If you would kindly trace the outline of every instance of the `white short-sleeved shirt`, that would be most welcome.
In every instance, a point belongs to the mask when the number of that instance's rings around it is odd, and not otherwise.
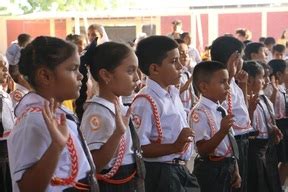
[[[217,111],[217,109],[219,106],[218,104],[202,96],[201,96],[198,103],[197,104],[189,115],[189,124],[195,131],[195,142],[197,143],[198,141],[211,139],[214,135],[215,133],[219,131],[221,127],[221,123],[222,119],[221,112]],[[218,156],[224,156],[228,157],[232,156],[232,150],[229,139],[227,134],[217,147],[214,152],[213,155]],[[208,118],[208,114],[210,119],[211,117],[210,124]],[[213,123],[213,127],[211,126]]]
[[[230,86],[232,98],[232,112],[234,116],[235,124],[234,122],[233,127],[235,134],[236,135],[240,135],[253,131],[253,129],[251,125],[250,124],[251,122],[249,116],[247,105],[246,105],[243,93],[239,86],[237,85],[234,78],[232,78],[231,81]],[[228,109],[228,105],[227,100],[222,103],[222,105],[227,109]]]
[[[48,148],[51,143],[51,138],[45,122],[43,118],[41,110],[43,107],[45,99],[39,95],[31,92],[25,95],[16,107],[15,112],[16,117],[17,117],[15,125],[8,139],[8,146],[10,170],[12,178],[13,188],[13,192],[17,192],[20,191],[17,183],[22,177],[26,170],[35,164],[41,158]],[[67,125],[72,138],[78,158],[78,173],[75,180],[78,181],[86,177],[90,167],[80,142],[77,130],[77,126],[75,122],[67,119]],[[54,176],[62,178],[66,178],[70,176],[71,166],[71,162],[69,153],[67,147],[65,147],[61,154],[56,168],[54,172]],[[45,191],[50,192],[59,192],[70,186],[55,186],[49,185]],[[69,113],[69,111],[61,107],[56,110],[56,116],[60,118],[60,114]],[[27,109],[32,111],[25,113]]]
[[[23,96],[29,92],[29,90],[23,86],[17,83],[14,84],[16,84],[15,89],[15,90],[10,93],[10,96],[13,103],[13,104],[14,109]]]
[[[274,106],[275,114],[275,118],[277,119],[288,118],[286,115],[286,111],[285,106],[286,106],[285,102],[286,104],[285,97],[286,92],[285,85],[283,84],[278,86],[278,92],[277,90]]]
[[[115,121],[115,108],[114,104],[107,100],[101,97],[93,96],[91,100],[88,101],[85,107],[85,111],[82,118],[81,129],[89,147],[90,151],[97,149],[100,149],[103,144],[107,142],[107,141],[111,136],[116,128]],[[135,162],[133,155],[133,143],[129,127],[127,127],[125,136],[126,144],[126,148],[122,165],[126,165],[131,164]],[[118,150],[117,150],[113,157],[109,162],[104,168],[105,169],[111,168],[114,164],[117,158]],[[126,114],[127,108],[121,105],[121,109],[124,116]]]
[[[273,115],[274,115],[273,105],[269,99],[265,96],[267,101],[268,101],[269,109],[268,107],[265,103],[262,97],[257,105],[253,115],[253,120],[252,125],[254,129],[259,131],[259,135],[255,138],[263,139],[267,139],[269,138],[268,131],[268,127],[266,126],[270,126],[271,129],[272,127],[272,117],[270,116]],[[271,115],[270,115],[270,113],[271,111]],[[270,112],[269,111],[270,109]]]
[[[148,78],[147,81],[146,87],[143,88],[139,94],[145,94],[151,96],[155,103],[156,103],[158,112],[160,117],[161,126],[163,133],[162,144],[170,144],[175,142],[183,128],[188,128],[187,116],[182,103],[179,96],[179,90],[174,86],[170,86],[168,92],[162,88],[159,84],[152,80]],[[153,114],[151,106],[148,100],[144,98],[137,98],[132,105],[132,111],[133,119],[138,119],[135,126],[137,130],[141,145],[146,145],[152,142],[157,140],[158,134],[155,124],[155,120]],[[183,154],[179,153],[172,154],[164,156],[153,158],[144,158],[145,161],[154,162],[164,162],[171,161],[175,158],[180,158],[185,160],[189,160],[192,154],[192,142],[188,148]]]
[[[13,128],[14,124],[14,108],[13,108],[11,99],[8,93],[7,93],[3,90],[2,89],[1,85],[0,88],[0,96],[2,99],[2,123],[4,130],[3,137],[0,137],[0,141],[3,140],[7,140],[7,138],[9,135],[9,134]]]

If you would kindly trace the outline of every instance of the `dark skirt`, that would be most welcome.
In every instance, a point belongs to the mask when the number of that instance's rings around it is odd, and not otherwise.
[[[278,127],[281,131],[283,135],[283,138],[277,146],[277,152],[278,160],[279,162],[288,163],[288,119],[279,119],[275,121]]]
[[[7,142],[5,139],[4,141],[0,141],[0,191],[3,192],[12,192],[12,185],[10,173],[8,158],[8,153]]]
[[[194,168],[193,172],[197,179],[201,189],[201,192],[231,192],[232,190],[231,182],[232,176],[235,170],[235,159],[233,158],[226,158],[222,160],[216,161],[212,161],[207,158],[197,157],[196,156],[194,163]]]
[[[247,191],[250,192],[270,192],[271,190],[269,186],[268,179],[268,175],[266,167],[266,154],[268,146],[268,139],[252,139],[249,141],[248,162],[248,168],[247,187]]]
[[[146,192],[200,192],[200,190],[196,177],[192,174],[189,171],[186,166],[187,165],[180,165],[172,164],[157,162],[145,162],[146,172],[145,182],[145,186]]]

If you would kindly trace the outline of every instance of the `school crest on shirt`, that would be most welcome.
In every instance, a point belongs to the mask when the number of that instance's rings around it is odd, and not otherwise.
[[[20,91],[16,90],[13,95],[13,99],[17,102],[19,102],[20,101],[22,97],[22,93]]]
[[[133,123],[135,128],[138,129],[139,128],[141,124],[141,120],[140,116],[136,114],[132,114],[132,121]]]
[[[94,131],[98,130],[101,126],[101,120],[100,116],[96,115],[92,115],[90,118],[89,123],[90,121],[91,130]]]
[[[194,123],[198,123],[199,121],[199,114],[197,112],[193,111],[193,114],[192,112],[191,118]]]

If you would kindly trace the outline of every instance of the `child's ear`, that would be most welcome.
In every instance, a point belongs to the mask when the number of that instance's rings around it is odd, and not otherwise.
[[[103,68],[99,70],[99,75],[100,79],[101,79],[107,84],[111,81],[112,75],[110,72],[105,69],[103,69]]]
[[[40,68],[36,71],[35,76],[35,81],[41,85],[48,86],[51,82],[52,79],[54,79],[54,74],[50,69],[42,67],[43,68]]]
[[[157,64],[152,63],[149,67],[149,74],[152,75],[158,75],[159,73],[159,67],[161,67]]]
[[[205,94],[208,89],[207,83],[205,82],[200,82],[199,85],[199,89],[200,93],[204,93]]]

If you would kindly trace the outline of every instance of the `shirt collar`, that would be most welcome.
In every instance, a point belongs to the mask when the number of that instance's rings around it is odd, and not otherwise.
[[[169,92],[162,88],[158,83],[151,79],[147,78],[147,82],[146,82],[147,87],[149,87],[154,93],[160,97],[171,96],[173,97],[175,94],[180,94],[174,90],[178,90],[173,86],[169,86]]]
[[[115,114],[115,108],[114,103],[111,102],[103,98],[96,96],[94,96],[90,99],[92,100],[87,101],[87,103],[97,103],[107,108],[113,113]]]
[[[208,108],[213,110],[217,110],[217,108],[221,105],[218,103],[216,103],[209,99],[201,95],[199,101],[199,103],[201,103],[207,107]]]
[[[27,108],[32,107],[41,107],[41,109],[44,105],[45,101],[47,101],[48,100],[38,94],[34,92],[29,92],[21,98],[21,99],[15,108],[15,112],[14,112],[16,117],[22,114]],[[73,112],[72,112],[68,109],[63,106],[60,106],[57,110],[56,108],[56,113],[61,113],[65,112],[66,113],[73,114]]]

